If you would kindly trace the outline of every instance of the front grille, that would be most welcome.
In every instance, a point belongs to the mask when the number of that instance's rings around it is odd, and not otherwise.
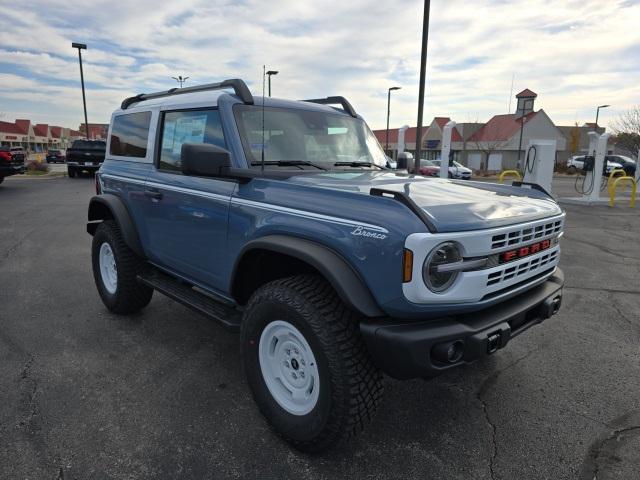
[[[507,281],[534,271],[556,260],[559,254],[559,250],[555,250],[525,262],[510,266],[507,264],[504,268],[489,274],[487,281],[487,286],[494,285],[504,281]]]
[[[562,230],[562,220],[557,220],[555,221],[541,224],[525,228],[519,228],[505,233],[494,235],[492,238],[491,249],[493,250],[508,247],[514,247],[527,242],[548,237]]]

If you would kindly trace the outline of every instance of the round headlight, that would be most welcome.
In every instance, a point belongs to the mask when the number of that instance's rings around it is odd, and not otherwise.
[[[439,266],[461,261],[462,256],[456,243],[452,242],[444,242],[433,249],[425,260],[423,268],[423,279],[427,287],[432,291],[436,293],[441,293],[450,287],[457,277],[458,271],[448,272],[438,272]]]

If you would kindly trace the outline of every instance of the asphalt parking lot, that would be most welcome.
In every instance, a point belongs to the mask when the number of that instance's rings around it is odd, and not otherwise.
[[[374,421],[362,436],[319,457],[299,454],[272,434],[252,402],[241,368],[237,336],[157,293],[146,311],[130,319],[113,315],[104,308],[95,289],[90,264],[90,238],[85,232],[86,206],[94,188],[92,178],[8,178],[0,187],[0,479],[268,478],[323,479],[355,478],[568,479],[640,479],[640,209],[568,206],[562,260],[567,282],[562,313],[518,338],[494,356],[429,382],[388,380],[386,396]],[[556,186],[561,195],[570,193],[573,179],[561,179]]]

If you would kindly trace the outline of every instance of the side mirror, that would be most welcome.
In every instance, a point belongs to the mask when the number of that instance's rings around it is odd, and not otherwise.
[[[224,175],[224,170],[231,168],[231,161],[230,152],[223,148],[215,145],[199,143],[184,143],[181,148],[181,170],[184,175],[205,176],[210,176],[212,177]]]

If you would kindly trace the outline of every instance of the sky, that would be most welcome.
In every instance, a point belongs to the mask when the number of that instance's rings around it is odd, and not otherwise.
[[[89,45],[83,56],[89,122],[106,123],[123,98],[137,93],[164,90],[178,85],[171,76],[189,76],[186,86],[234,78],[244,78],[255,96],[262,94],[262,65],[280,73],[272,78],[273,97],[296,99],[344,95],[374,129],[386,127],[387,88],[400,85],[401,90],[392,92],[391,127],[416,126],[423,2],[412,0],[367,1],[363,0],[183,0],[167,2],[160,0],[79,0],[0,1],[0,121],[28,118],[35,122],[77,128],[83,117],[77,50],[70,48],[73,41]],[[640,0],[432,0],[428,47],[424,123],[428,124],[434,116],[447,116],[459,122],[486,121],[495,114],[508,113],[513,78],[513,95],[527,87],[537,93],[536,109],[543,108],[558,126],[595,121],[596,105],[611,104],[600,112],[599,125],[608,126],[622,113],[640,102]]]

